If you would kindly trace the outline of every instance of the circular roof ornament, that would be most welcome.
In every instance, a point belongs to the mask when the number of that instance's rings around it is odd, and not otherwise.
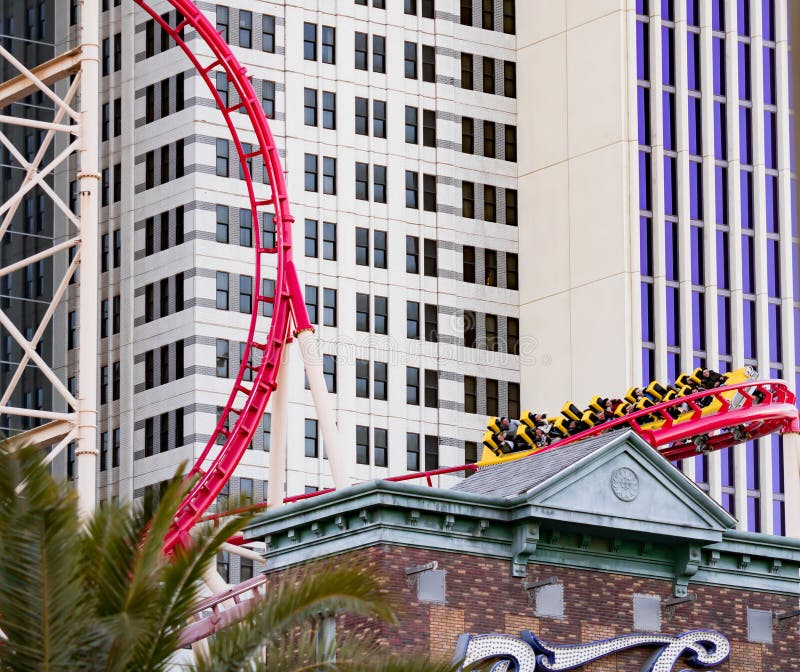
[[[634,471],[627,467],[623,467],[615,470],[611,475],[610,480],[611,489],[615,496],[622,501],[626,502],[630,502],[636,499],[639,493],[639,479]]]

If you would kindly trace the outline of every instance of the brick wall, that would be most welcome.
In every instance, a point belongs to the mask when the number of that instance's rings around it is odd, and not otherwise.
[[[558,645],[576,644],[635,632],[633,621],[633,596],[637,593],[671,597],[672,585],[667,581],[632,577],[595,571],[528,564],[527,581],[534,581],[556,576],[564,588],[564,618],[537,617],[519,578],[512,577],[509,562],[470,555],[384,545],[355,551],[338,559],[342,563],[359,563],[368,567],[371,574],[378,576],[397,613],[397,626],[370,624],[365,627],[375,632],[389,649],[397,653],[426,652],[437,659],[451,659],[458,635],[466,632],[476,634],[498,633],[515,635],[528,628],[542,639]],[[697,601],[662,610],[662,633],[676,635],[690,630],[707,629],[719,631],[732,642],[732,654],[727,662],[714,668],[720,672],[759,672],[800,669],[800,642],[797,618],[773,629],[773,644],[767,645],[747,642],[747,608],[782,612],[797,609],[797,597],[690,584],[689,591],[697,594]],[[408,582],[404,569],[433,561],[446,571],[446,604],[419,603],[416,588]],[[626,652],[598,661],[584,668],[588,672],[619,672],[640,669],[652,651],[640,649]]]

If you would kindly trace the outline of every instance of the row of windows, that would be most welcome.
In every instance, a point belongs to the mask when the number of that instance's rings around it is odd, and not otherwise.
[[[145,58],[149,58],[156,55],[156,43],[155,39],[156,27],[156,20],[150,19],[145,24]],[[169,50],[172,45],[171,39],[169,33],[160,28],[159,53]],[[170,13],[161,14],[161,18],[168,26],[177,27],[183,21],[183,17],[177,10],[174,15],[174,19],[170,21]],[[182,28],[179,35],[182,40],[184,37],[184,32]]]
[[[215,307],[219,310],[229,310],[230,300],[230,275],[228,272],[216,271],[216,284]],[[253,277],[243,274],[238,276],[239,280],[239,312],[248,314],[252,313],[253,307]]]
[[[158,119],[165,118],[173,112],[183,111],[185,104],[185,84],[184,73],[178,73],[174,78],[175,84],[174,101],[174,110],[171,110],[171,83],[173,78],[168,78],[161,81],[158,86],[159,90],[159,100],[158,111],[156,107],[156,84],[148,85],[145,90],[145,124],[151,123]],[[115,108],[115,130],[117,120]],[[217,82],[219,82],[219,74],[225,73],[217,73]]]
[[[480,0],[480,28],[493,31],[502,29],[505,34],[515,34],[515,0],[502,0],[502,24],[496,25],[495,17],[495,4],[496,0]],[[475,0],[460,0],[460,21],[461,25],[472,26],[476,25],[474,21],[474,8]]]
[[[362,332],[369,332],[372,330],[377,334],[388,335],[388,297],[376,296],[372,297],[373,311],[374,320],[371,320],[370,301],[370,294],[356,293],[356,330]]]
[[[419,143],[418,135],[419,115],[418,108],[411,106],[405,106],[405,139],[406,143],[415,144]],[[435,148],[437,135],[436,130],[436,112],[433,110],[423,110],[422,118],[423,124],[422,145]]]
[[[162,318],[170,314],[170,306],[171,300],[174,307],[173,312],[181,312],[184,308],[184,273],[177,273],[173,278],[164,278],[160,281],[147,284],[144,291],[145,301],[145,310],[144,317],[146,323],[158,318]],[[158,300],[158,313],[156,318],[156,300]],[[170,286],[174,288],[170,293]]]
[[[257,48],[254,43],[254,16],[251,10],[238,9],[238,46],[244,48]],[[275,19],[274,15],[260,14],[261,32],[261,42],[260,47],[262,51],[269,53],[275,53]],[[230,35],[229,30],[231,21],[230,16],[230,8],[222,5],[216,5],[216,27],[217,31],[225,41],[230,43]]]
[[[144,354],[144,367],[145,371],[144,386],[146,390],[183,378],[185,374],[184,364],[185,350],[185,340],[181,339],[171,344],[164,345],[156,349],[147,350]],[[169,356],[172,350],[173,356]],[[174,367],[170,366],[174,361]],[[172,368],[172,376],[169,375]],[[155,377],[158,371],[158,378]]]
[[[163,212],[157,217],[148,217],[145,221],[145,257],[168,249],[169,247],[183,244],[185,240],[184,227],[184,206],[178,206],[174,212],[174,222],[170,224],[170,211]],[[155,226],[158,219],[158,227]],[[158,236],[155,235],[158,230]]]
[[[420,451],[421,436],[417,433],[407,433],[406,446],[407,462],[406,466],[409,471],[419,471],[423,469],[427,471],[434,470],[439,468],[439,436],[424,435],[424,464],[422,463]]]
[[[304,124],[315,127],[319,125],[318,118],[318,111],[319,93],[316,89],[304,88]],[[321,96],[322,110],[322,127],[326,129],[336,130],[336,94],[333,92],[323,91]]]
[[[431,277],[438,277],[438,256],[437,241],[434,239],[423,239],[423,275]],[[420,274],[419,255],[419,238],[412,236],[406,236],[406,272],[416,274]]]
[[[481,412],[485,415],[496,416],[504,415],[513,418],[520,417],[521,410],[520,401],[520,384],[511,382],[507,382],[507,401],[505,410],[501,409],[500,398],[500,381],[492,379],[484,379],[471,376],[464,376],[464,412],[474,414]],[[485,409],[480,409],[478,401],[479,395],[479,386],[485,400]]]
[[[354,65],[355,69],[366,71],[370,68],[368,67],[369,55],[369,37],[367,33],[356,32],[354,38],[354,44],[355,54]],[[372,35],[372,71],[378,73],[386,73],[386,37],[378,35]]]
[[[21,285],[22,289],[21,296],[25,298],[43,297],[47,284],[46,263],[42,260],[35,264],[31,264],[22,269],[18,272],[22,280]],[[0,277],[0,307],[5,308],[9,307],[14,294],[14,285],[13,281],[14,273],[10,273]]]
[[[99,404],[107,404],[110,399],[114,401],[119,400],[121,388],[121,370],[120,361],[112,363],[111,370],[111,394],[109,398],[109,366],[107,365],[100,367],[100,393]]]
[[[388,431],[383,428],[373,428],[372,435],[374,440],[370,444],[370,429],[368,426],[356,425],[356,464],[371,465],[378,467],[388,467]]]
[[[513,162],[517,161],[517,130],[515,125],[501,124],[491,121],[480,121],[476,123],[482,131],[482,148],[479,148],[482,155],[488,158],[495,158]],[[475,140],[476,121],[469,117],[462,117],[461,123],[462,127],[462,152],[469,154],[476,154]],[[497,130],[499,126],[503,131],[504,140],[501,146],[497,141]],[[502,146],[503,152],[499,151]]]
[[[252,79],[251,82],[255,91],[257,92],[260,80],[261,93],[261,102],[264,113],[270,119],[275,118],[276,85],[274,81],[268,80],[261,80]],[[227,108],[231,106],[230,85],[226,72],[220,71],[215,73],[214,82],[216,91],[220,99],[222,106]],[[240,114],[247,114],[249,110],[243,105],[238,107]],[[183,103],[180,99],[176,104],[180,105],[179,109],[183,109]],[[264,180],[265,184],[267,180],[265,176]]]
[[[321,253],[322,259],[335,261],[337,258],[337,233],[336,224],[332,222],[322,222],[322,245],[319,244],[319,220],[305,219],[304,253],[306,257],[319,258]]]
[[[121,201],[122,177],[122,167],[121,163],[116,163],[113,168],[113,185],[112,182],[112,173],[109,167],[103,168],[101,172],[101,206],[106,208],[112,201],[112,196],[115,203]],[[110,192],[113,186],[113,194]]]
[[[156,150],[148,151],[145,156],[145,188],[150,189],[170,181],[171,169],[175,179],[184,177],[184,149],[185,143],[184,139],[180,139],[173,143],[163,146],[158,150],[160,162],[160,169],[158,183],[156,179],[155,166]],[[115,172],[115,197],[116,193],[116,170]]]
[[[184,420],[185,408],[179,408],[174,410],[172,428],[172,442],[170,446],[170,412],[159,413],[158,420],[158,453],[166,452],[171,448],[175,448],[184,445]],[[144,456],[149,457],[156,454],[156,436],[155,431],[156,417],[145,418],[144,425]]]
[[[407,301],[406,304],[406,337],[410,339],[419,340],[421,328],[424,336],[424,340],[428,342],[439,342],[438,322],[439,308],[437,304],[423,304],[422,313],[420,303]],[[425,321],[421,325],[421,316]]]
[[[111,37],[103,39],[101,47],[101,68],[102,76],[106,76],[110,74],[111,70],[112,62],[111,52],[113,39],[113,71],[117,72],[122,69],[122,33],[116,33]]]
[[[485,221],[497,222],[498,202],[498,193],[503,193],[505,202],[505,224],[511,226],[517,226],[518,220],[518,197],[517,190],[508,188],[497,187],[493,185],[480,185],[482,194],[482,216],[478,217],[476,210],[476,184],[464,181],[462,185],[462,216],[471,219],[479,218]]]
[[[475,90],[475,59],[480,59],[479,62],[482,66],[482,78],[480,90],[485,93],[501,95],[511,98],[516,98],[516,66],[514,62],[496,60],[490,57],[481,57],[468,53],[461,53],[461,88],[469,90]],[[502,91],[498,91],[496,79],[496,69],[502,67],[503,82]]]
[[[388,364],[384,362],[373,361],[370,368],[370,360],[356,359],[355,374],[355,379],[356,397],[361,398],[370,398],[370,369],[372,369],[372,398],[376,400],[380,400],[384,401],[388,400]]]
[[[372,231],[372,254],[370,254],[370,230],[362,227],[356,227],[355,232],[355,257],[357,265],[369,266],[371,262],[375,268],[386,269],[388,265],[387,232],[378,230]]]
[[[499,327],[500,319],[497,315],[489,314],[482,315],[473,311],[464,311],[464,337],[465,347],[488,350],[495,352],[505,352],[515,355],[519,355],[519,319],[510,317],[506,317],[506,333],[504,338]],[[483,322],[484,330],[479,329],[479,322]]]
[[[483,274],[479,276],[476,271],[477,263],[476,248],[472,246],[463,246],[462,251],[463,275],[463,281],[468,283],[481,284],[486,286],[501,287],[498,271],[498,254],[503,254],[491,249],[483,249]],[[518,276],[518,255],[515,253],[505,252],[505,289],[518,290],[519,285]]]
[[[238,212],[238,245],[245,247],[253,247],[253,228],[252,211],[247,208],[241,208]],[[215,238],[216,242],[226,244],[230,243],[230,207],[223,205],[216,205],[216,219]]]
[[[111,446],[109,446],[109,432],[101,432],[99,439],[99,470],[102,472],[106,471],[109,467],[116,468],[120,466],[120,453],[121,445],[120,428],[115,428],[110,432],[111,438]],[[111,458],[109,466],[109,448],[111,451]],[[67,476],[72,478],[72,473]]]
[[[436,175],[423,174],[423,197],[422,202],[423,210],[430,212],[436,212],[438,203],[437,192],[437,179]],[[406,207],[414,209],[419,209],[419,173],[415,171],[406,171],[405,178],[405,201]]]
[[[424,398],[423,403],[425,407],[434,408],[438,408],[439,404],[439,387],[438,382],[439,376],[439,372],[435,370],[422,369],[424,384]],[[420,375],[421,369],[417,367],[406,367],[406,403],[410,405],[420,405]]]
[[[436,66],[435,47],[422,44],[421,50],[422,72],[422,78],[423,82],[436,83]],[[418,79],[418,53],[419,49],[417,43],[406,41],[404,44],[404,74],[407,79]]]
[[[319,157],[312,154],[305,154],[304,163],[304,177],[305,191],[318,192],[320,187],[319,172]],[[332,157],[322,157],[322,194],[332,195],[336,195],[336,159]]]
[[[305,22],[303,29],[303,52],[305,60],[316,61],[319,59],[322,63],[331,64],[335,64],[335,28],[330,26],[322,26],[320,31],[316,24]],[[321,47],[318,51],[318,38],[321,32]]]
[[[337,290],[328,288],[322,288],[322,298],[323,302],[322,311],[322,322],[324,326],[337,327]],[[309,319],[312,324],[319,324],[319,312],[320,288],[312,285],[305,285],[305,304]]]

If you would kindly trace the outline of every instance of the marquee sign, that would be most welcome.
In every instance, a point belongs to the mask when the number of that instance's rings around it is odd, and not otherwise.
[[[685,656],[688,663],[694,667],[710,667],[726,660],[730,652],[730,644],[726,637],[714,631],[696,630],[676,636],[660,634],[633,634],[577,645],[557,646],[543,641],[529,631],[524,631],[517,637],[502,635],[461,635],[457,643],[456,658],[463,661],[463,667],[482,662],[490,672],[556,672],[578,669],[584,665],[618,652],[634,648],[646,647],[657,649],[642,668],[642,672],[671,672],[680,659]]]

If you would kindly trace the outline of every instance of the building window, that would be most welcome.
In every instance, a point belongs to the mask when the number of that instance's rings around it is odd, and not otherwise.
[[[513,253],[506,253],[506,288],[512,290],[518,290],[518,255]]]
[[[216,242],[228,244],[229,240],[229,207],[222,205],[216,205]]]
[[[336,126],[336,94],[332,92],[322,91],[322,125],[324,129],[335,130]]]
[[[406,367],[406,403],[410,405],[414,405],[418,406],[420,403],[419,386],[420,388],[420,369],[416,367]]]
[[[354,40],[355,51],[354,64],[355,69],[366,71],[368,68],[368,37],[366,33],[356,32]]]
[[[485,250],[484,255],[485,279],[485,286],[497,287],[497,252],[493,250]]]
[[[439,403],[438,392],[438,371],[432,370],[425,370],[425,406],[431,408],[438,408]]]
[[[418,340],[420,335],[420,304],[417,302],[407,302],[407,338],[411,339]]]
[[[425,469],[428,471],[439,469],[439,438],[436,436],[431,436],[425,435]]]
[[[355,196],[357,200],[368,200],[369,196],[369,167],[367,163],[356,162],[355,167]]]
[[[430,239],[424,239],[424,275],[431,277],[438,277],[437,241]]]
[[[252,247],[253,243],[252,238],[252,233],[253,229],[252,222],[252,212],[248,209],[241,209],[239,212],[239,246]]]
[[[330,393],[336,393],[337,389],[336,359],[335,355],[323,354],[323,375],[326,382],[327,391]]]
[[[499,413],[499,403],[498,380],[486,379],[486,393],[487,413],[492,416],[497,416]]]
[[[229,177],[229,148],[228,141],[223,139],[216,139],[216,176]]]
[[[517,383],[508,382],[508,417],[515,418],[519,418],[521,414],[520,401],[520,385]]]
[[[369,332],[370,328],[369,298],[369,294],[356,293],[356,327],[357,331],[365,332]]]
[[[323,194],[334,195],[336,194],[336,159],[331,157],[323,157]]]
[[[275,16],[264,14],[266,15],[262,15],[262,49],[264,52],[275,53]]]
[[[305,251],[305,256],[316,258],[318,255],[318,224],[317,220],[305,219],[305,243],[304,247]]]
[[[373,455],[374,459],[374,466],[379,467],[388,467],[388,462],[387,458],[388,454],[388,433],[386,429],[380,428],[374,428],[374,451]]]
[[[384,335],[388,334],[388,297],[374,296],[374,325],[375,333]]]
[[[364,135],[368,135],[368,99],[361,97],[355,97],[355,130],[356,134]]]
[[[337,290],[325,288],[323,291],[323,324],[327,326],[337,327]]]
[[[418,111],[416,107],[409,106],[405,106],[405,139],[406,143],[414,144],[418,144]]]
[[[435,48],[431,46],[422,45],[422,73],[423,81],[433,83],[435,83],[436,77]]]
[[[251,276],[244,275],[240,275],[239,282],[239,312],[248,314],[252,312],[252,288],[253,280]]]
[[[243,48],[252,48],[252,12],[240,9],[239,14],[239,46]]]
[[[512,98],[516,98],[516,64],[513,62],[504,62],[504,96]]]
[[[463,279],[464,282],[475,283],[475,248],[472,246],[464,246],[462,249],[462,257]]]
[[[227,43],[229,39],[228,33],[229,25],[229,8],[225,6],[219,5],[216,8],[216,30],[221,36]]]
[[[310,126],[317,126],[317,93],[316,89],[304,88],[304,124]]]
[[[310,154],[305,154],[305,159],[304,163],[305,169],[305,190],[308,191],[314,192],[318,191],[318,161],[317,156]]]
[[[369,398],[369,360],[357,359],[356,362],[356,396],[360,398]]]
[[[324,260],[337,260],[336,224],[331,222],[323,222],[323,236],[322,255]]]
[[[387,269],[387,233],[384,231],[373,231],[373,263],[376,268]]]
[[[420,435],[415,433],[407,433],[407,439],[406,443],[407,451],[407,469],[410,471],[420,471]]]
[[[378,73],[385,73],[385,36],[373,35],[372,71]]]
[[[424,210],[430,212],[437,212],[437,190],[436,175],[423,175],[423,189],[424,193],[423,204]]]
[[[433,110],[423,110],[423,145],[430,147],[436,147],[436,112]]]
[[[464,381],[464,412],[473,414],[477,413],[477,379],[473,376],[465,376]]]
[[[462,182],[462,215],[464,218],[475,219],[475,194],[474,183],[470,182]]]
[[[310,23],[304,23],[304,29],[303,33],[304,37],[304,60],[317,61],[316,51],[317,47],[317,28],[316,24]]]
[[[266,80],[262,82],[262,107],[266,116],[271,119],[275,117],[275,82]]]
[[[229,300],[228,302],[229,292],[229,274],[226,272],[218,272],[216,274],[216,308],[219,310],[228,310]]]
[[[318,425],[317,420],[307,418],[305,421],[305,456],[314,458],[318,457]]]
[[[99,465],[99,470],[102,472],[106,471],[107,467],[108,443],[108,433],[103,431],[100,435]]]
[[[434,304],[425,304],[425,340],[429,342],[438,342],[438,306]]]
[[[515,0],[503,0],[503,32],[507,34],[515,34]]]
[[[373,100],[373,133],[376,138],[386,138],[386,101]]]
[[[229,375],[229,342],[224,339],[216,339],[216,376],[222,378],[227,378]]]
[[[369,266],[369,230],[358,226],[355,231],[355,255],[356,265]]]
[[[358,425],[356,427],[356,464],[368,465],[370,463],[369,456],[369,427]]]
[[[517,130],[515,126],[511,125],[505,125],[505,160],[511,162],[517,162]]]
[[[222,551],[217,554],[216,570],[227,584],[230,580],[230,554],[226,551]]]
[[[473,25],[473,0],[460,0],[460,25],[471,26]]]
[[[492,222],[496,222],[496,187],[489,185],[484,185],[484,220]]]
[[[461,88],[469,90],[474,90],[474,79],[473,74],[474,70],[473,61],[473,55],[468,53],[461,53]]]
[[[417,79],[417,43],[405,42],[404,47],[404,67],[405,77],[411,79]]]
[[[321,37],[321,58],[323,63],[330,64],[335,64],[335,28],[328,26],[322,26]]]
[[[373,200],[377,203],[386,203],[386,193],[387,171],[386,166],[374,165],[373,168]]]
[[[419,188],[418,181],[419,177],[417,172],[407,170],[405,174],[405,203],[407,208],[418,209],[418,192]]]
[[[318,290],[317,286],[307,285],[305,287],[305,306],[308,314],[309,320],[312,324],[318,324]]]
[[[482,89],[484,93],[495,94],[495,62],[493,58],[483,57],[482,61],[483,63],[483,87]]]
[[[506,201],[505,224],[511,226],[517,226],[518,221],[517,217],[518,213],[517,198],[517,191],[513,189],[506,189],[505,192]]]
[[[495,126],[494,122],[488,121],[484,121],[483,124],[484,146],[484,156],[488,158],[495,158],[496,153],[495,130]]]
[[[154,318],[154,287],[152,283],[145,286],[145,322],[151,322]]]
[[[373,362],[373,399],[380,400],[386,401],[388,397],[388,365],[384,362]]]
[[[406,272],[417,274],[419,273],[419,239],[416,237],[406,236]]]

